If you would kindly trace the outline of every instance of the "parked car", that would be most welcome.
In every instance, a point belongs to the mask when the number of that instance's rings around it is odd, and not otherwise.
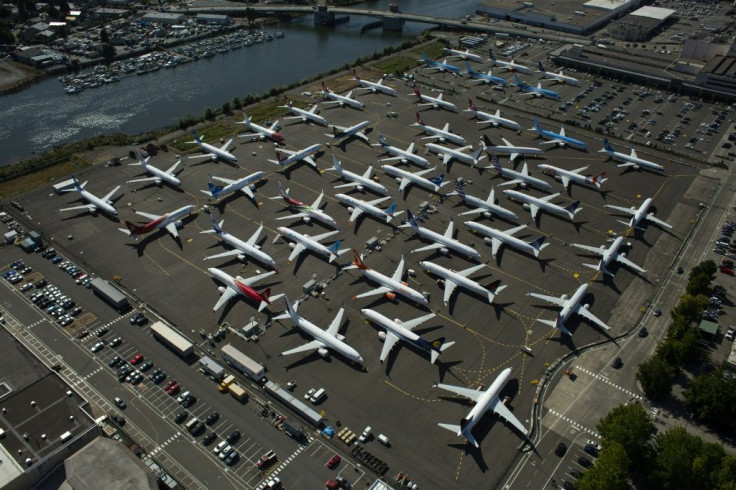
[[[341,456],[340,456],[336,454],[327,462],[327,465],[326,465],[328,469],[333,469],[337,466],[338,466],[341,461]]]
[[[115,397],[114,400],[115,404],[121,409],[125,409],[127,406],[124,400],[123,400],[119,397]]]

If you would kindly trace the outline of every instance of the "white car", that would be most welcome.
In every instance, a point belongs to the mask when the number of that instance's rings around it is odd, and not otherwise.
[[[593,440],[587,440],[586,445],[592,446],[593,447],[597,450],[600,451],[600,444],[597,442]]]
[[[317,390],[314,388],[310,388],[306,394],[304,395],[304,399],[306,400],[310,400],[311,398]]]
[[[102,342],[98,342],[91,348],[91,352],[96,353],[103,349],[105,344]]]

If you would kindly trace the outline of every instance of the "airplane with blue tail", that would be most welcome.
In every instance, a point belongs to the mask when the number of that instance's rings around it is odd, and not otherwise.
[[[492,75],[490,70],[486,73],[479,72],[472,69],[472,68],[468,62],[466,62],[466,73],[472,78],[471,82],[476,82],[488,84],[494,84],[500,86],[505,86],[507,82],[504,78]]]
[[[523,91],[525,95],[529,95],[535,97],[546,97],[555,100],[559,100],[560,96],[558,92],[551,90],[542,88],[541,83],[542,82],[538,82],[537,86],[533,86],[529,85],[524,82],[516,74],[514,77],[515,85]]]
[[[456,66],[447,63],[447,59],[443,62],[435,61],[428,59],[423,51],[421,60],[426,64],[425,69],[433,69],[443,73],[447,73],[460,74],[460,68]]]
[[[543,138],[547,140],[540,144],[555,144],[561,147],[569,146],[583,151],[587,151],[587,145],[580,140],[567,136],[566,137],[564,126],[561,126],[560,132],[556,133],[550,130],[546,130],[542,128],[537,118],[535,118],[533,122],[533,128],[528,129],[531,131],[535,131]]]
[[[210,182],[208,184],[209,190],[202,190],[200,191],[213,199],[219,199],[235,192],[240,191],[247,195],[252,200],[256,200],[253,192],[254,188],[253,184],[262,179],[265,175],[264,171],[259,171],[237,180],[233,180],[210,175],[211,179],[217,180],[226,184],[225,186],[218,186]]]

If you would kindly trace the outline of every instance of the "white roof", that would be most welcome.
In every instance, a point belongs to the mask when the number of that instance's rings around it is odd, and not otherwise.
[[[636,16],[650,18],[660,20],[666,19],[677,12],[674,10],[660,7],[648,6],[644,6],[631,13],[631,15]]]
[[[614,10],[618,9],[630,3],[634,0],[591,0],[583,4],[584,7],[606,10]]]

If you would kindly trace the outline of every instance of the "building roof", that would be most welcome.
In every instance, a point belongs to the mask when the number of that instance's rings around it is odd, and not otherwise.
[[[593,8],[605,10],[614,10],[619,8],[626,4],[631,3],[633,0],[590,0],[584,3],[583,7]]]
[[[701,73],[706,73],[726,77],[736,77],[736,57],[730,56],[714,56],[702,70]]]
[[[102,488],[107,490],[148,489],[157,489],[156,477],[153,471],[148,467],[120,442],[102,437],[98,437],[64,461],[68,485],[75,490],[95,489]]]
[[[185,16],[181,13],[161,12],[147,12],[143,17],[143,19],[166,19],[177,20]]]
[[[650,18],[660,20],[664,20],[675,14],[676,10],[659,7],[651,6],[644,6],[632,12],[630,15],[634,16]]]
[[[711,335],[715,335],[718,331],[719,325],[718,323],[706,320],[702,320],[699,325],[699,329],[703,332],[707,333]]]

